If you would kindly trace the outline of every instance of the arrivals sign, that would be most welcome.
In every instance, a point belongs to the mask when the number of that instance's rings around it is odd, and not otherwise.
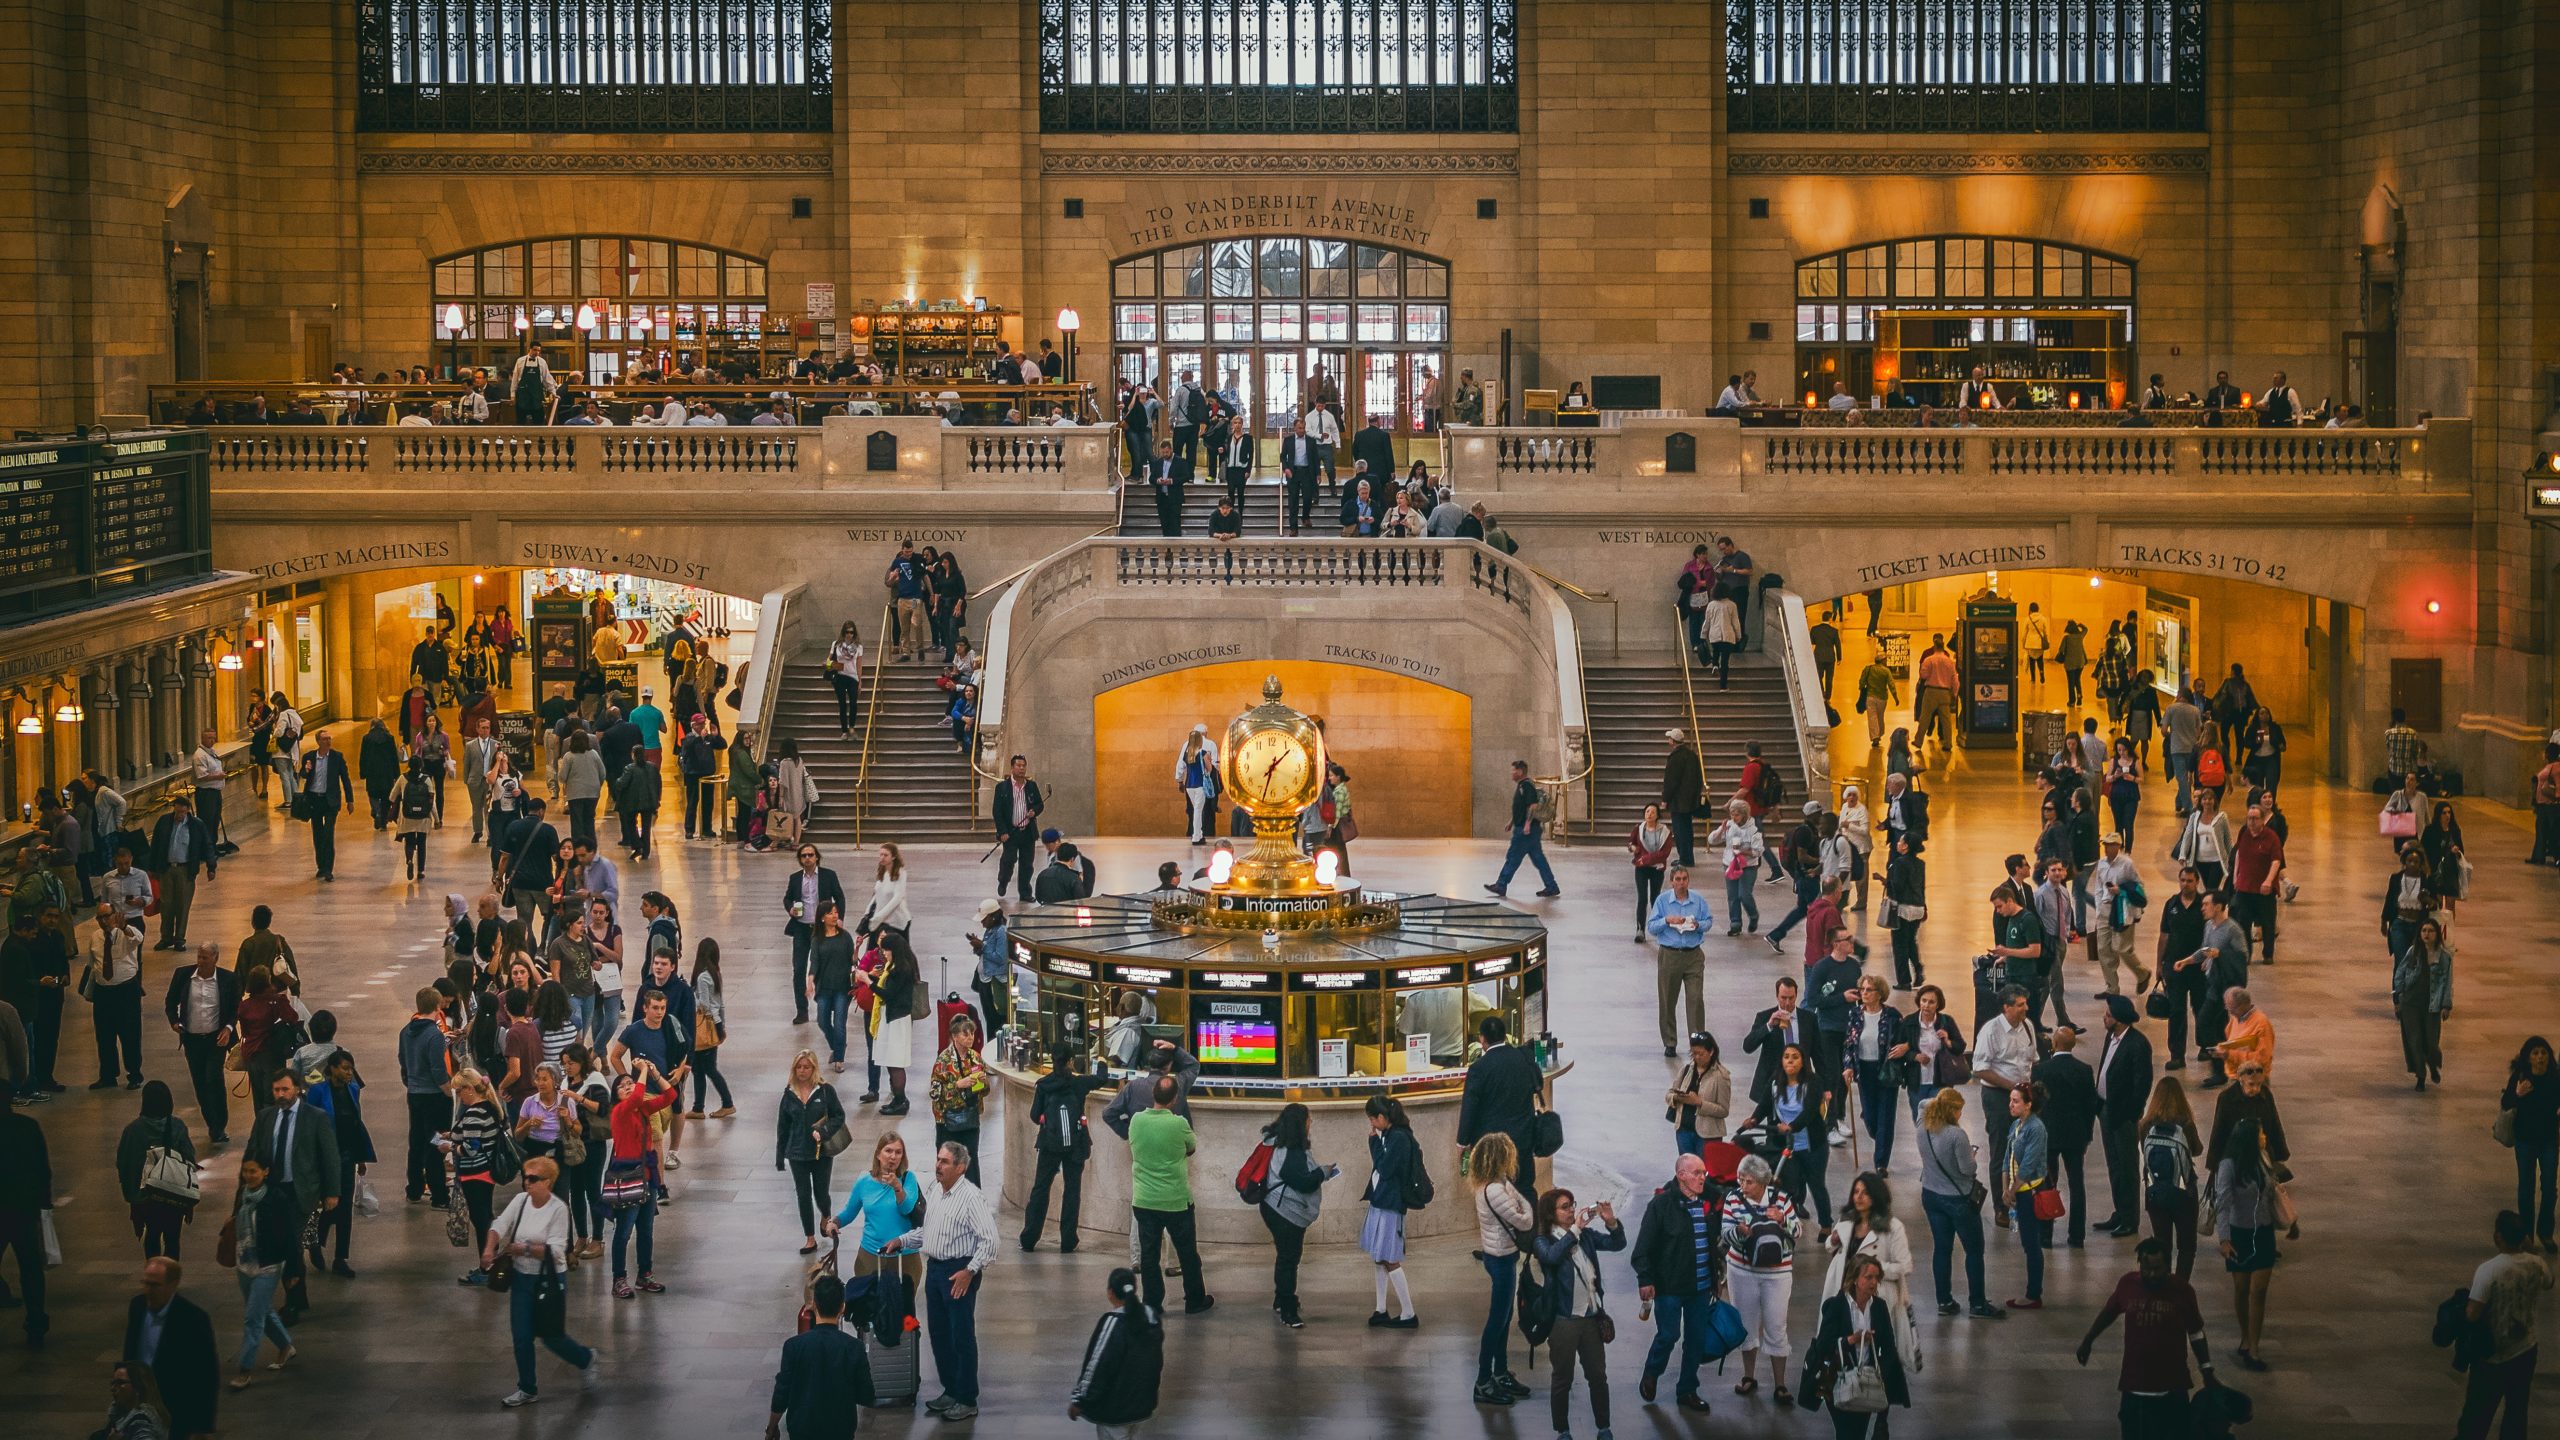
[[[0,620],[22,620],[110,598],[117,592],[210,572],[208,436],[201,432],[159,432],[90,440],[45,441],[0,447]]]

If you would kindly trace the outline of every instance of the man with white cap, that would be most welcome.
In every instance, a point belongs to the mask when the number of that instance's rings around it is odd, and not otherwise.
[[[1683,728],[1675,727],[1663,732],[1670,747],[1664,770],[1661,799],[1665,815],[1671,825],[1678,862],[1684,866],[1694,866],[1694,816],[1708,803],[1699,753]]]
[[[2120,994],[2119,969],[2130,968],[2136,980],[2136,994],[2149,987],[2151,976],[2136,959],[2135,936],[2148,900],[2133,859],[2125,851],[2121,834],[2110,830],[2101,836],[2102,857],[2092,865],[2086,879],[2096,952],[2103,974],[2102,996]]]
[[[1009,926],[1001,898],[982,899],[976,911],[980,929],[967,937],[978,958],[971,983],[980,1003],[980,1035],[992,1035],[1005,1021],[1006,982],[1009,964]]]

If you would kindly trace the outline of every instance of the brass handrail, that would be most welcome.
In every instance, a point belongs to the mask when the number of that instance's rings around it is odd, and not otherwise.
[[[895,603],[894,599],[885,602],[880,626],[876,632],[883,646],[882,658],[874,662],[872,673],[872,687],[866,710],[862,740],[858,756],[855,807],[855,844],[861,845],[870,802],[869,773],[881,695],[885,685],[885,673],[888,662],[887,636],[891,634],[895,619]]]
[[[1680,666],[1690,742],[1699,748],[1699,754],[1703,757],[1704,740],[1699,720],[1692,677],[1692,657],[1687,635],[1685,614],[1678,603],[1673,607],[1675,649],[1680,657]]]
[[[1572,822],[1570,815],[1570,799],[1574,788],[1589,778],[1596,768],[1597,747],[1587,725],[1585,731],[1586,765],[1578,774],[1553,777],[1533,776],[1533,782],[1541,786],[1555,785],[1558,798],[1557,830],[1561,833],[1568,833]],[[1595,814],[1586,818],[1597,820]]]
[[[1578,598],[1595,603],[1602,603],[1610,606],[1612,621],[1612,657],[1620,655],[1619,615],[1619,601],[1607,591],[1591,591],[1551,574],[1533,563],[1521,559],[1515,555],[1508,557],[1511,563],[1518,564],[1549,584]]]

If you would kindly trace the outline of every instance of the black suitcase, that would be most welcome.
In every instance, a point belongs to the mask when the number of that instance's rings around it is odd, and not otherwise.
[[[873,1330],[863,1331],[864,1347],[875,1392],[874,1407],[879,1408],[910,1408],[917,1402],[921,1387],[921,1353],[925,1343],[925,1333],[920,1328],[903,1332],[899,1343],[893,1346],[884,1344]]]

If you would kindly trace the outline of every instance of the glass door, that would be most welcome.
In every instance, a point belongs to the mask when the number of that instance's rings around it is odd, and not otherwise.
[[[1401,403],[1404,391],[1399,363],[1406,357],[1396,351],[1363,351],[1361,357],[1358,406],[1346,420],[1346,428],[1359,429],[1373,416],[1384,417],[1391,434],[1402,428],[1405,406]]]
[[[1301,355],[1291,351],[1270,350],[1262,352],[1262,433],[1267,436],[1285,435],[1290,425],[1298,416],[1302,400],[1301,379]]]
[[[1349,352],[1344,349],[1325,347],[1309,347],[1306,352],[1310,394],[1321,392],[1332,397],[1346,444],[1351,433],[1358,428],[1358,419],[1351,407],[1354,400],[1355,381],[1351,373]]]

